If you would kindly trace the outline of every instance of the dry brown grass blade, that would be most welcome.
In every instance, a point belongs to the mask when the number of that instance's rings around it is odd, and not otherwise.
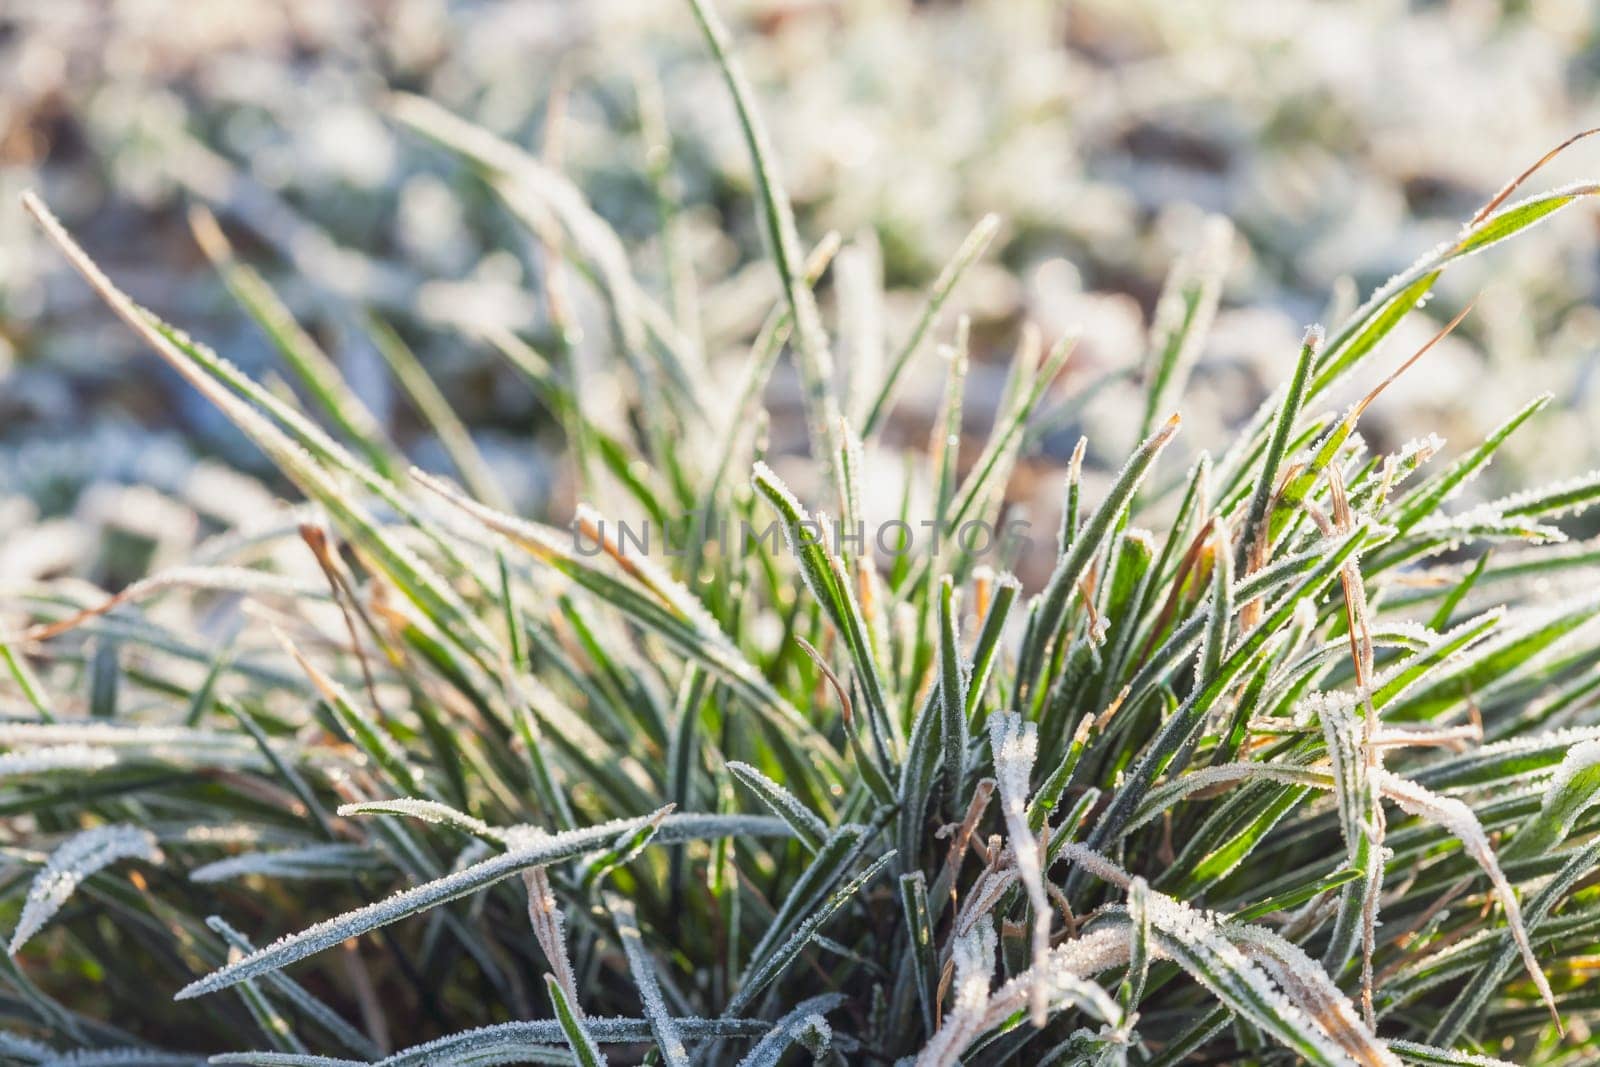
[[[1450,321],[1398,367],[1383,379],[1359,401],[1353,406],[1345,421],[1351,426],[1369,406],[1391,385],[1436,345],[1450,335],[1471,311],[1475,306],[1477,298],[1474,298]]]
[[[844,685],[841,680],[828,664],[824,656],[802,636],[795,635],[794,639],[822,674],[834,692],[840,704],[843,720],[847,730],[853,726],[853,704]]]
[[[1547,152],[1538,160],[1505,185],[1473,215],[1468,225],[1475,226],[1483,221],[1491,214],[1519,187],[1535,173],[1549,163],[1566,149],[1581,140],[1600,132],[1600,126],[1581,131],[1571,136]]]
[[[301,537],[312,553],[329,584],[333,598],[339,609],[357,658],[370,699],[380,715],[386,714],[378,695],[376,683],[367,654],[360,637],[352,610],[361,611],[360,606],[348,585],[339,565],[330,550],[326,533],[321,527],[305,522],[298,527]],[[377,633],[370,620],[364,617],[370,632]],[[396,655],[392,650],[386,650],[393,661]]]
[[[0,637],[0,643],[13,644],[27,644],[47,641],[68,632],[77,627],[141,597],[177,583],[167,575],[157,575],[132,584],[98,603],[52,623],[35,625],[19,632]]]
[[[973,841],[973,835],[986,810],[997,787],[997,782],[992,778],[983,778],[976,784],[971,801],[961,823],[955,826],[953,837],[944,865],[935,883],[933,896],[943,897],[947,890],[952,906],[959,904],[956,883],[958,872]]]
[[[1168,595],[1137,661],[1141,665],[1149,658],[1162,634],[1175,616],[1184,586],[1198,566],[1200,558],[1207,546],[1212,529],[1218,518],[1214,515],[1207,519],[1195,535],[1181,560],[1172,582]],[[1206,572],[1197,576],[1197,585],[1206,579]]]
[[[1371,699],[1370,689],[1375,667],[1369,608],[1358,560],[1353,556],[1340,570],[1340,581],[1346,608],[1347,631],[1358,692],[1364,708],[1361,749],[1368,779],[1380,773],[1382,766],[1381,750],[1372,743],[1377,730],[1376,709]],[[1373,999],[1374,981],[1373,959],[1376,947],[1376,930],[1382,874],[1369,880],[1362,902],[1361,955],[1361,1002],[1364,1021],[1370,1030],[1377,1026]],[[1334,515],[1332,526],[1339,534],[1349,531],[1355,522],[1340,469],[1331,464],[1327,472]],[[1381,804],[1376,804],[1374,813],[1374,838],[1369,845],[1375,854],[1381,857],[1385,827]]]
[[[522,873],[528,897],[528,917],[535,937],[545,955],[550,970],[566,995],[574,1013],[582,1018],[583,1014],[578,997],[578,987],[566,948],[565,929],[565,918],[546,871],[542,868],[533,868]]]
[[[981,620],[987,616],[994,586],[994,571],[985,565],[974,569],[972,582],[974,593],[974,615]]]
[[[176,567],[144,578],[92,605],[54,622],[39,624],[10,633],[0,633],[0,644],[26,645],[51,640],[122,606],[172,588],[213,589],[254,597],[270,593],[293,599],[305,595],[307,589],[294,580],[261,572],[235,568],[195,567]]]

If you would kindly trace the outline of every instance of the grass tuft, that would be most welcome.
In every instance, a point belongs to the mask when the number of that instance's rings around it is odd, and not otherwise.
[[[939,276],[906,338],[877,337],[876,294],[859,297],[846,350],[878,352],[843,394],[816,286],[840,244],[830,236],[808,258],[733,37],[705,0],[690,0],[740,119],[781,301],[767,308],[726,411],[681,268],[663,295],[636,276],[626,244],[557,169],[418,97],[395,98],[394,116],[472,172],[605,307],[616,405],[570,388],[570,348],[502,333],[488,339],[539,387],[583,472],[571,529],[523,518],[401,333],[366,307],[352,306],[468,488],[411,467],[339,371],[203,211],[194,231],[246,312],[263,325],[307,397],[258,381],[132,301],[31,193],[23,205],[111,311],[259,447],[310,506],[278,526],[103,596],[67,583],[18,601],[0,640],[10,700],[0,730],[0,803],[34,843],[9,850],[0,895],[12,931],[0,988],[8,1063],[330,1063],[1040,1063],[1586,1064],[1596,1057],[1593,948],[1600,936],[1600,651],[1591,544],[1562,545],[1573,517],[1600,501],[1595,475],[1456,510],[1455,497],[1548,397],[1447,459],[1434,438],[1373,455],[1357,433],[1360,416],[1467,313],[1386,374],[1383,343],[1453,264],[1600,190],[1586,183],[1507,202],[1536,166],[1332,329],[1309,328],[1286,377],[1222,459],[1171,470],[1183,391],[1217,305],[1228,227],[1175,269],[1144,355],[1143,438],[1103,489],[1084,479],[1085,443],[1073,453],[1046,577],[1032,590],[1011,574],[1017,547],[978,548],[969,530],[1017,517],[1005,486],[1038,432],[1076,339],[1025,331],[986,444],[961,463],[970,323],[955,324],[933,446],[910,477],[930,492],[947,536],[908,560],[886,550],[875,525],[920,518],[872,491],[901,386],[1001,222],[982,219]],[[768,451],[763,391],[787,344],[800,374],[807,461]],[[239,633],[211,648],[201,606],[244,602]],[[841,275],[872,285],[881,254],[869,238],[841,252]],[[1344,378],[1374,385],[1340,418],[1317,405]],[[656,531],[654,552],[639,539],[638,517],[713,519]]]

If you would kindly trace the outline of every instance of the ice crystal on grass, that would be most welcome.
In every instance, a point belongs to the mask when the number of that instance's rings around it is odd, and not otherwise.
[[[258,875],[281,879],[344,879],[352,870],[376,868],[381,861],[362,845],[328,844],[268,852],[247,853],[203,865],[192,870],[188,876],[195,882],[206,883],[220,882]]]
[[[494,841],[504,840],[507,832],[489,826],[481,820],[456,810],[441,802],[418,798],[399,798],[394,800],[366,802],[343,805],[336,812],[342,816],[376,814],[399,815],[414,818],[437,825],[446,825],[468,833]]]
[[[995,962],[997,938],[992,920],[987,915],[966,933],[954,940],[952,947],[953,976],[951,981],[952,1003],[944,1023],[934,1038],[918,1055],[916,1067],[948,1067],[959,1062],[961,1054],[981,1030],[988,1003]],[[1038,994],[1031,999],[1045,1004],[1047,993],[1041,986]]]
[[[1029,827],[1027,813],[1030,780],[1038,749],[1037,726],[1011,714],[997,712],[989,719],[990,741],[1002,810],[1019,876],[1027,892],[1032,912],[1032,956],[1035,964],[1042,962],[1048,950],[1052,910],[1045,891],[1041,868],[1039,844]],[[1031,1006],[1033,1025],[1042,1027],[1046,1020],[1046,999],[1042,986]]]
[[[98,771],[114,766],[119,760],[116,750],[77,743],[17,749],[0,755],[0,779],[66,771]]]
[[[29,886],[20,917],[6,950],[14,956],[63,907],[84,880],[119,860],[138,859],[153,863],[160,863],[163,857],[155,838],[148,830],[133,825],[113,825],[93,828],[75,835],[57,847]]]
[[[1600,788],[1600,740],[1591,739],[1576,743],[1567,752],[1545,789],[1538,815],[1523,826],[1508,846],[1507,855],[1523,856],[1536,855],[1557,845],[1567,838],[1585,812],[1595,804],[1595,797]]]
[[[604,898],[614,922],[658,1049],[668,1067],[687,1067],[689,1059],[681,1034],[662,997],[653,964],[644,945],[632,904],[614,894],[607,893]]]
[[[1488,876],[1504,911],[1527,972],[1559,1029],[1561,1022],[1549,983],[1534,953],[1526,931],[1516,893],[1497,861],[1481,823],[1471,809],[1459,799],[1440,796],[1415,783],[1380,770],[1380,780],[1384,793],[1408,813],[1423,817],[1445,829],[1460,841],[1464,849]]]
[[[179,991],[178,999],[200,996],[281,967],[366,932],[475,891],[525,869],[543,866],[604,848],[614,840],[646,823],[646,819],[618,819],[604,824],[541,837],[445,877],[418,886],[285,937],[223,967]]]

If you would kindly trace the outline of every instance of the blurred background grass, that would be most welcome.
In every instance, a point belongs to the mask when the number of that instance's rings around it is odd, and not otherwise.
[[[554,156],[630,244],[641,277],[665,290],[651,139],[641,127],[641,102],[659,98],[671,136],[670,187],[683,204],[679,251],[694,267],[705,347],[728,382],[778,288],[760,253],[748,165],[730,106],[684,6],[675,0],[348,0],[9,0],[0,13],[0,577],[17,582],[68,570],[114,585],[154,562],[144,555],[122,575],[106,554],[105,529],[126,526],[154,557],[179,554],[209,526],[232,526],[271,506],[266,462],[102,312],[24,220],[15,195],[36,186],[136,298],[203,337],[256,376],[274,377],[277,357],[218,283],[184,221],[188,205],[208,205],[422,466],[449,466],[392,381],[351,309],[378,307],[407,335],[524,511],[562,517],[570,505],[557,430],[516,375],[475,336],[488,324],[546,338],[545,261],[474,176],[383,117],[387,90],[419,91],[505,136]],[[1600,10],[1585,0],[1324,3],[1307,0],[1079,0],[752,2],[725,5],[758,88],[808,241],[831,229],[880,249],[886,335],[903,339],[923,288],[983,213],[1002,215],[1001,237],[952,302],[975,319],[969,430],[981,440],[1020,322],[1086,331],[1066,388],[1140,367],[1151,313],[1170,262],[1202,245],[1210,214],[1234,223],[1221,310],[1191,390],[1182,447],[1217,449],[1289,367],[1304,323],[1327,320],[1444,238],[1511,176],[1600,114]],[[1465,445],[1540,390],[1557,399],[1485,478],[1484,491],[1589,469],[1600,455],[1596,217],[1582,206],[1523,240],[1450,272],[1428,312],[1404,323],[1379,361],[1386,371],[1476,295],[1477,310],[1364,418],[1364,432],[1383,448],[1431,431]],[[1090,459],[1120,456],[1138,434],[1139,390],[1115,377],[1086,404],[1067,404],[1016,494],[1047,516],[1060,486],[1054,474],[1081,431],[1091,435]],[[889,440],[921,448],[943,383],[930,345],[909,379]],[[795,377],[782,369],[769,391],[775,452],[804,447]],[[1539,174],[1534,189],[1600,171],[1599,149],[1585,143]],[[583,361],[609,345],[596,307],[574,286]],[[851,312],[850,298],[836,268],[821,286],[826,312]]]

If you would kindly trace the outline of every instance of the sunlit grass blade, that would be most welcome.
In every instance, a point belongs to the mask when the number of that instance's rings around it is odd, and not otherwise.
[[[473,440],[470,433],[419,359],[391,324],[375,316],[369,316],[367,326],[373,344],[427,424],[432,428],[444,450],[471,491],[489,506],[502,510],[509,510],[508,499],[498,479]]]
[[[882,383],[876,386],[876,393],[861,416],[862,437],[870,440],[881,427],[892,405],[898,384],[928,335],[937,325],[942,309],[966,270],[982,255],[1000,228],[1000,218],[994,215],[987,215],[974,227],[932,284],[925,299],[923,308],[911,333],[890,359]]]
[[[833,357],[811,290],[802,277],[803,253],[788,193],[778,181],[770,141],[761,118],[754,108],[754,93],[733,53],[731,37],[708,0],[690,0],[690,5],[732,97],[754,172],[768,251],[776,268],[791,312],[812,444],[827,459],[835,490],[844,493],[838,458],[844,451],[838,428],[841,413],[833,385]]]
[[[1302,342],[1298,358],[1274,420],[1261,470],[1257,477],[1246,514],[1241,526],[1236,562],[1241,568],[1247,565],[1253,551],[1270,537],[1270,530],[1266,525],[1273,496],[1279,489],[1279,471],[1288,451],[1290,441],[1307,395],[1311,370],[1324,341],[1322,329],[1315,327],[1307,331]]]
[[[1225,218],[1210,218],[1201,239],[1201,247],[1173,264],[1156,307],[1144,373],[1146,402],[1139,436],[1148,437],[1161,413],[1170,410],[1187,383],[1187,378],[1209,332],[1221,292],[1223,274],[1234,228]]]
[[[386,436],[378,419],[349,385],[334,362],[258,272],[239,260],[214,216],[201,206],[191,209],[188,222],[198,244],[220,274],[232,295],[263,331],[324,413],[356,446],[378,472],[392,481],[404,470],[397,452]]]

